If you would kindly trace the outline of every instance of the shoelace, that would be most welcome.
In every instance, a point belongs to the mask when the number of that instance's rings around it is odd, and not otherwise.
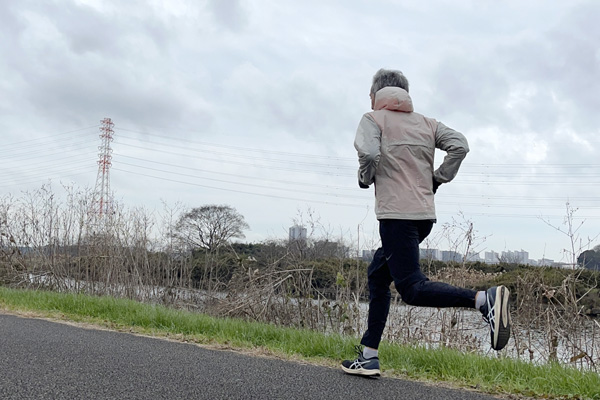
[[[363,350],[361,346],[362,345],[355,345],[355,352],[360,356],[358,357],[362,356],[363,352]]]
[[[495,310],[496,304],[494,304],[494,306],[490,308],[488,303],[488,311],[487,315],[482,315],[483,320],[487,323],[489,324],[491,320],[491,319],[495,317]]]

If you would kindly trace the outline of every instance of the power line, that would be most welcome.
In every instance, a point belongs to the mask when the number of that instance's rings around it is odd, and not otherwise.
[[[448,197],[463,198],[481,198],[487,202],[483,204],[479,203],[468,203],[469,206],[494,207],[535,208],[543,207],[555,209],[563,206],[562,202],[560,205],[552,204],[531,204],[530,202],[524,205],[520,204],[499,204],[489,203],[490,199],[516,200],[521,199],[530,201],[537,198],[530,196],[520,196],[518,199],[513,196],[504,196],[482,195],[477,196],[471,195],[447,195]],[[204,173],[215,174],[245,179],[260,180],[264,182],[274,182],[287,185],[306,185],[306,183],[296,182],[289,180],[285,181],[266,178],[258,178],[246,175],[231,174],[210,170],[195,168],[188,166],[183,166],[170,163],[166,163],[135,157],[128,156],[118,153],[117,156],[129,158],[154,164],[177,168]],[[338,186],[322,185],[317,186],[333,190],[355,190],[354,187],[347,187],[341,188]],[[153,170],[171,174],[192,177],[198,177],[195,175],[189,175],[157,168],[152,168]],[[237,185],[241,184],[248,185],[248,182],[238,182],[220,179],[207,178],[211,180]],[[559,200],[563,201],[567,198],[561,197],[557,197],[551,198],[543,195],[539,200]],[[481,183],[489,184],[490,181],[471,181],[467,183],[483,184]],[[508,182],[511,184],[521,184],[529,186],[531,182]],[[140,165],[124,163],[127,165],[139,168],[148,168]],[[459,205],[466,203],[462,202],[460,203],[448,203],[446,204]],[[587,197],[591,201],[598,200],[594,197]],[[296,190],[296,192],[313,193],[315,192],[300,191]],[[595,207],[587,206],[581,208],[591,209]],[[583,182],[571,182],[577,184],[583,184]],[[254,164],[251,165],[255,167],[261,167]],[[462,180],[461,183],[465,183],[468,181]],[[343,176],[350,176],[350,174],[345,174]],[[265,173],[258,176],[265,176]],[[354,198],[363,198],[354,196]],[[570,196],[573,200],[573,196]],[[157,151],[159,150],[151,149]]]
[[[357,192],[355,187],[302,182],[292,179],[277,179],[270,177],[281,171],[332,177],[354,178],[358,164],[355,158],[350,158],[298,153],[194,141],[152,134],[117,127],[118,132],[123,131],[137,133],[163,140],[156,149],[150,143],[143,146],[127,142],[138,140],[124,135],[115,143],[125,152],[117,152],[114,156],[135,160],[157,166],[152,167],[119,161],[123,165],[150,170],[178,177],[192,177],[238,187],[242,186],[257,189],[276,190],[292,193],[340,198],[366,200],[373,195],[371,191]],[[595,178],[600,176],[595,170],[600,164],[470,164],[465,162],[456,182],[462,185],[479,185],[484,190],[489,187],[505,187],[559,185],[564,188],[588,185],[592,188],[600,182],[590,182],[588,178]],[[79,165],[80,156],[93,153],[92,151],[82,152],[92,140],[86,138],[75,141],[66,135],[97,127],[96,125],[41,138],[12,143],[13,149],[1,148],[0,154],[7,154],[3,161],[11,157],[14,163],[25,160],[38,159],[42,156],[60,156],[61,160],[53,161],[55,166],[62,167],[64,172],[74,172],[73,168],[63,169],[68,166]],[[533,208],[552,209],[564,208],[564,204],[531,203],[535,201],[570,200],[597,202],[598,196],[567,196],[563,197],[502,195],[447,194],[442,198],[481,199],[481,202],[451,202],[437,201],[440,206],[463,206],[487,208],[529,209]],[[227,166],[249,167],[268,171],[253,175],[232,173],[158,161],[156,156],[150,159],[126,155],[127,149],[136,149],[198,160],[206,165],[211,162],[220,167]],[[121,171],[157,179],[234,192],[261,195],[255,192],[197,184],[125,170]],[[19,168],[4,175],[5,180],[26,172],[48,174],[47,168]],[[328,192],[289,188],[289,186],[326,189]],[[294,197],[265,194],[266,197],[281,198],[303,201]],[[47,159],[29,163],[29,167],[43,163],[48,164]],[[563,170],[586,169],[576,174],[570,174]],[[593,210],[599,208],[594,205],[578,207]],[[167,168],[177,168],[191,173],[171,171]],[[354,191],[358,194],[340,194],[344,191]],[[278,187],[268,186],[264,183],[276,183]],[[524,199],[526,203],[509,204]],[[232,179],[219,179],[214,176],[236,178]],[[77,151],[77,158],[68,155]],[[312,202],[335,204],[327,202],[308,200]],[[501,203],[496,203],[491,200],[505,200]],[[181,146],[182,141],[191,146]],[[315,161],[327,159],[326,163]],[[199,178],[194,172],[203,174]],[[70,144],[60,146],[66,141]],[[575,180],[562,178],[580,178]]]
[[[229,183],[239,185],[249,186],[255,188],[267,189],[272,190],[284,190],[287,192],[291,192],[307,194],[322,195],[338,197],[341,197],[341,195],[329,193],[317,192],[313,192],[304,190],[300,190],[287,188],[279,188],[271,186],[262,185],[254,184],[250,184],[246,182],[236,182],[227,180],[212,178],[204,176],[200,179],[211,181],[225,183]],[[122,162],[120,164],[136,167],[142,168],[146,170],[158,171],[159,172],[172,173],[168,171],[163,170],[150,167],[142,167],[138,165]],[[177,176],[186,177],[198,178],[198,176],[189,174],[179,173],[173,173],[177,175]],[[348,197],[353,198],[362,199],[363,197],[356,196],[350,195],[344,195],[347,199]]]
[[[81,131],[88,130],[94,128],[96,128],[100,125],[98,124],[92,126],[63,132],[56,134],[49,135],[38,137],[31,139],[16,142],[8,143],[3,143],[3,150],[11,146],[23,144],[33,142],[39,142],[40,140],[49,139]]]
[[[576,177],[583,178],[589,178],[600,177],[600,170],[597,172],[589,169],[600,165],[574,164],[547,164],[543,165],[537,164],[474,164],[464,163],[460,173],[460,177],[488,177],[514,179],[515,174],[505,170],[509,168],[518,168],[522,170],[526,166],[534,169],[543,168],[555,168],[559,167],[570,168],[579,168],[586,167],[586,171],[579,172]],[[210,151],[210,154],[249,160],[258,160],[262,162],[270,163],[300,166],[321,167],[330,169],[356,171],[356,159],[337,157],[327,157],[328,159],[335,160],[353,161],[355,165],[328,163],[327,164],[284,159],[258,157],[242,154]],[[185,140],[178,140],[178,142],[183,141],[201,146],[209,146],[221,148],[235,149],[243,152],[259,152],[264,155],[279,154],[292,155],[296,157],[307,157],[312,159],[316,158],[323,159],[321,155],[310,155],[298,153],[280,152],[262,149],[257,149],[235,146]],[[574,175],[567,173],[546,171],[542,172],[520,171],[518,178],[534,178],[538,179],[550,177],[554,178],[569,177]],[[182,150],[196,152],[205,160],[218,162],[223,160],[206,157],[207,151],[202,149],[196,149],[177,145],[161,143],[160,145]],[[528,181],[528,184],[585,184],[590,182],[573,182],[569,181],[551,182],[534,182]],[[151,151],[160,151],[155,149],[122,142],[121,144]],[[486,180],[477,180],[476,183],[502,183]],[[163,138],[169,140],[174,140],[164,136],[154,135],[145,133],[146,135]],[[257,167],[269,167],[265,165],[250,164]],[[489,169],[490,167],[502,168],[498,171]],[[293,170],[299,172],[304,170],[294,168]],[[236,165],[242,165],[239,161],[235,161]],[[473,183],[468,181],[463,180],[463,183]],[[130,140],[137,140],[132,138],[125,137]],[[481,167],[485,170],[478,172]],[[517,184],[512,180],[511,185]],[[245,162],[243,165],[251,165]]]
[[[363,205],[348,203],[333,202],[311,199],[302,199],[300,198],[261,193],[225,188],[172,179],[126,170],[119,168],[113,167],[114,170],[146,177],[177,183],[193,186],[237,193],[246,194],[277,199],[291,200],[301,202],[324,204],[329,205],[362,208],[369,207],[369,205]],[[564,215],[542,215],[520,214],[500,213],[496,214],[492,213],[469,212],[469,216],[493,217],[506,218],[564,218]],[[600,219],[600,216],[577,216],[578,219]],[[448,215],[453,215],[457,212],[449,212],[442,210],[438,210],[437,214]]]
[[[282,163],[294,165],[306,166],[321,167],[339,169],[354,169],[354,167],[339,165],[328,163],[325,164],[321,163],[310,162],[285,159],[277,159],[231,153],[212,151],[211,150],[210,155],[219,155],[228,157],[241,158],[251,160],[257,160],[265,162],[278,163]],[[192,152],[199,153],[201,157],[206,154],[206,151],[199,149],[195,149],[187,147],[175,145],[169,145],[169,147]],[[143,147],[124,143],[117,140],[116,143],[128,146],[144,148]],[[148,150],[155,151],[155,149],[145,148]],[[323,159],[322,155],[320,158]]]
[[[229,176],[241,179],[246,179],[255,180],[263,182],[269,182],[287,185],[298,185],[330,189],[350,191],[355,191],[356,187],[344,187],[327,185],[311,182],[312,183],[289,181],[291,180],[281,180],[269,178],[245,175],[226,173],[221,171],[209,170],[161,162],[153,160],[149,160],[137,157],[127,156],[116,152],[116,157],[122,157],[155,164],[178,168],[214,175],[220,175]],[[128,165],[143,168],[147,168],[143,166],[132,164],[126,164]],[[170,172],[163,170],[159,170],[163,172]]]
[[[197,151],[201,154],[197,155],[183,154],[180,152],[175,152],[162,149],[154,149],[141,146],[133,145],[115,141],[115,143],[129,147],[141,149],[155,152],[159,152],[163,154],[171,154],[180,157],[199,159],[204,161],[223,162],[223,160],[207,157],[204,153]],[[299,172],[303,172],[325,174],[333,176],[348,176],[346,175],[338,174],[334,172],[329,172],[317,171],[309,169],[292,168],[279,165],[276,166],[277,170],[281,170]],[[268,165],[232,160],[227,160],[228,165],[250,166],[260,168],[267,168],[272,169],[276,167]],[[259,161],[268,162],[273,162],[269,160],[262,159]],[[283,161],[287,165],[291,164]]]
[[[468,168],[482,168],[486,169],[493,168],[522,168],[526,167],[541,168],[599,168],[600,164],[574,164],[552,163],[488,163],[484,164],[476,163],[472,163],[466,161],[461,165]],[[313,158],[321,159],[324,156],[312,154],[279,151],[230,145],[199,141],[195,141],[182,138],[176,138],[177,142],[185,142],[202,146],[206,146],[239,150],[245,152],[258,152],[262,154],[268,154],[287,155],[296,157]],[[118,131],[123,131],[141,134],[144,136],[159,138],[171,141],[176,140],[171,136],[164,136],[136,130],[123,128],[117,128]],[[328,159],[334,160],[338,160],[355,163],[357,162],[356,158],[332,156],[327,156]],[[122,135],[120,136],[132,140],[139,140]]]
[[[263,182],[271,182],[286,185],[295,185],[306,186],[308,183],[285,180],[278,180],[253,176],[225,173],[217,171],[195,168],[187,166],[186,167],[174,164],[161,162],[123,155],[117,155],[120,157],[161,165],[199,172],[212,175],[219,175],[228,176],[240,179],[251,180],[255,180]],[[118,163],[138,168],[149,169],[160,172],[177,175],[234,184],[241,184],[270,189],[272,189],[272,186],[255,185],[244,182],[233,181],[213,178],[176,172],[129,163],[121,161]],[[455,205],[470,205],[475,206],[480,205],[486,207],[510,207],[523,208],[556,207],[552,205],[527,203],[526,205],[482,203],[462,203],[444,203]],[[464,198],[479,198],[487,200],[494,198],[508,200],[513,200],[512,196],[499,196],[447,195],[447,197]],[[357,192],[355,187],[344,187],[316,184],[309,184],[311,188],[318,187],[333,190],[348,191]],[[315,194],[315,192],[303,191],[290,189],[290,191]],[[363,199],[364,196],[343,195],[349,197]],[[535,198],[522,196],[521,199],[532,200]],[[538,200],[552,200],[551,198],[543,197]],[[588,199],[593,201],[598,199],[590,196]],[[561,197],[556,197],[557,200],[565,200]],[[600,208],[596,207],[587,206],[583,208]]]
[[[363,200],[367,200],[368,196],[362,196],[323,192],[317,192],[306,190],[302,190],[253,184],[246,182],[241,182],[182,173],[128,163],[124,162],[119,163],[137,168],[141,168],[178,176],[179,177],[188,177],[222,183],[237,185],[242,185],[260,189],[275,190],[321,196],[340,197]],[[537,204],[507,204],[487,203],[483,204],[479,203],[451,202],[439,201],[438,204],[448,206],[448,205],[457,206],[471,206],[487,208],[534,208],[561,209],[565,206],[563,204],[557,205],[535,203]],[[599,206],[581,206],[580,209],[599,209]],[[357,192],[356,188],[344,188],[352,191]],[[326,187],[335,191],[338,188],[332,187]],[[177,180],[165,178],[163,179],[178,182]],[[292,182],[284,182],[287,184],[299,184]],[[226,174],[232,176],[239,177],[232,174]],[[126,172],[135,173],[132,170]],[[153,175],[147,175],[151,177],[156,177]]]
[[[89,159],[67,159],[63,162],[59,164],[55,164],[50,166],[47,165],[27,168],[19,168],[17,172],[21,175],[29,173],[33,173],[40,172],[47,173],[54,170],[54,169],[72,165],[79,165],[85,167],[94,164],[90,164]],[[41,161],[33,164],[45,164],[45,162]],[[7,175],[4,171],[4,177],[7,177]]]
[[[231,192],[236,193],[246,194],[279,199],[292,200],[302,202],[318,203],[323,204],[354,207],[360,208],[364,208],[367,206],[347,203],[336,203],[319,200],[309,199],[302,199],[294,197],[283,196],[260,193],[253,192],[219,187],[199,184],[189,182],[166,178],[159,177],[147,174],[125,170],[119,168],[113,167],[114,170],[151,178],[194,186]]]
[[[277,165],[277,170],[281,170],[324,174],[332,176],[350,176],[350,174],[344,174],[328,171],[326,172],[303,168],[293,168],[288,165],[294,165],[330,168],[337,170],[350,170],[355,171],[357,167],[351,167],[339,165],[299,162],[277,159],[271,160],[262,158],[250,157],[240,155],[226,154],[236,159],[234,160],[228,160],[226,164],[231,165],[251,166],[258,168],[273,168],[273,166],[264,163],[272,163]],[[580,181],[551,181],[539,180],[533,181],[529,180],[520,182],[514,181],[515,177],[506,175],[506,179],[512,179],[508,182],[504,181],[494,181],[486,179],[460,179],[460,183],[467,184],[487,185],[498,184],[502,184],[512,186],[516,185],[527,186],[531,185],[535,186],[552,184],[569,185],[591,185],[600,184],[600,182]],[[155,149],[116,141],[119,145],[150,151],[202,160],[223,163],[222,159],[207,157],[204,151],[175,146],[170,146],[198,153],[197,155],[186,154],[179,152],[175,152],[162,149]],[[238,161],[242,158],[261,161],[262,163]],[[589,175],[582,178],[593,177],[600,177],[600,175]],[[579,173],[576,177],[582,177]],[[481,174],[485,176],[491,174]],[[460,177],[464,176],[461,172]]]
[[[6,187],[27,185],[36,183],[50,179],[63,179],[61,178],[76,176],[85,174],[89,174],[90,172],[95,170],[95,165],[93,168],[89,167],[83,168],[59,170],[55,172],[49,176],[47,170],[42,176],[36,177],[32,177],[30,176],[18,178],[18,180],[7,178],[6,177],[4,181],[0,182],[0,185]],[[60,176],[56,176],[56,174],[60,174]]]
[[[312,154],[288,152],[269,150],[262,149],[220,144],[190,140],[178,138],[178,142],[183,141],[203,146],[232,149],[250,152],[257,152],[262,154],[267,153],[281,155],[286,155],[296,157],[315,158],[322,159],[322,156]],[[164,136],[122,128],[118,128],[117,131],[124,131],[142,134],[142,135],[147,136],[160,138],[168,140],[173,140],[173,137]],[[345,157],[339,157],[333,156],[327,158],[348,161],[354,161],[356,160]],[[125,136],[121,136],[129,139],[136,140]]]

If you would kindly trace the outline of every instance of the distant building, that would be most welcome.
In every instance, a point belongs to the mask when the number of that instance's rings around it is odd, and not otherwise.
[[[447,251],[430,248],[421,249],[420,250],[420,259],[427,260],[436,260],[446,262],[463,262],[463,259],[468,262],[484,262],[487,264],[497,264],[500,262],[523,264],[528,264],[534,266],[549,266],[554,264],[553,260],[546,259],[536,260],[529,259],[529,254],[526,250],[514,251],[503,251],[502,254],[494,251],[486,251],[482,259],[480,252],[470,252],[465,256],[455,251]]]
[[[312,253],[315,257],[330,258],[348,258],[350,254],[350,248],[346,246],[341,243],[335,241],[323,240],[313,241],[310,246]],[[295,239],[300,241],[304,239],[302,239]]]
[[[529,259],[529,253],[526,251],[523,250],[519,251],[504,251],[502,252],[502,256],[501,258],[503,262],[521,264],[527,264],[527,263]]]
[[[538,261],[538,266],[553,266],[554,264],[554,260],[544,258],[539,260]]]
[[[463,259],[462,255],[454,251],[442,251],[442,261],[447,262],[452,262],[450,261],[457,262],[461,262]]]
[[[480,254],[477,252],[469,252],[466,257],[466,261],[469,262],[476,262],[481,261]]]
[[[521,249],[521,251],[515,251],[516,256],[517,255],[519,262],[527,264],[529,260],[529,254],[528,252]]]
[[[440,250],[436,249],[432,249],[428,248],[429,249],[420,249],[420,259],[433,260],[441,260],[442,258],[442,253]]]
[[[494,251],[484,252],[484,262],[487,264],[495,264],[499,263],[500,257],[499,253],[498,253]]]
[[[368,262],[372,261],[374,257],[376,250],[362,250],[362,254],[361,259]]]
[[[307,230],[305,227],[296,225],[289,228],[289,240],[291,241],[302,240],[306,240],[307,236]]]

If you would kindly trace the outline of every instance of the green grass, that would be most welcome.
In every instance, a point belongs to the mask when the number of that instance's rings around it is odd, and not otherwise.
[[[164,307],[108,297],[96,297],[74,294],[62,294],[50,292],[17,290],[0,287],[0,309],[17,312],[29,312],[36,315],[93,324],[119,330],[124,330],[157,336],[168,336],[183,340],[242,349],[257,350],[286,358],[301,359],[332,366],[337,365],[342,358],[352,357],[357,339],[339,335],[326,335],[312,331],[278,327],[272,325],[246,322],[240,320],[215,318],[200,314],[171,309]],[[493,358],[446,349],[430,350],[418,347],[400,346],[384,342],[381,347],[380,358],[385,375],[419,380],[450,383],[454,386],[472,388],[491,393],[562,399],[600,399],[600,377],[597,373],[581,371],[556,364],[537,365],[510,359]]]

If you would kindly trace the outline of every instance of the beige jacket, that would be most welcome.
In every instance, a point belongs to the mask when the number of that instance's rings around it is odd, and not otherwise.
[[[376,213],[377,219],[387,219],[436,220],[433,189],[433,178],[442,184],[454,179],[462,162],[469,150],[466,138],[460,133],[435,120],[414,112],[411,98],[405,90],[397,87],[385,87],[376,93],[374,111],[365,114],[359,123],[354,144],[359,158],[358,180],[366,186],[375,183]],[[435,148],[439,148],[447,153],[441,165],[434,172],[434,160]]]

